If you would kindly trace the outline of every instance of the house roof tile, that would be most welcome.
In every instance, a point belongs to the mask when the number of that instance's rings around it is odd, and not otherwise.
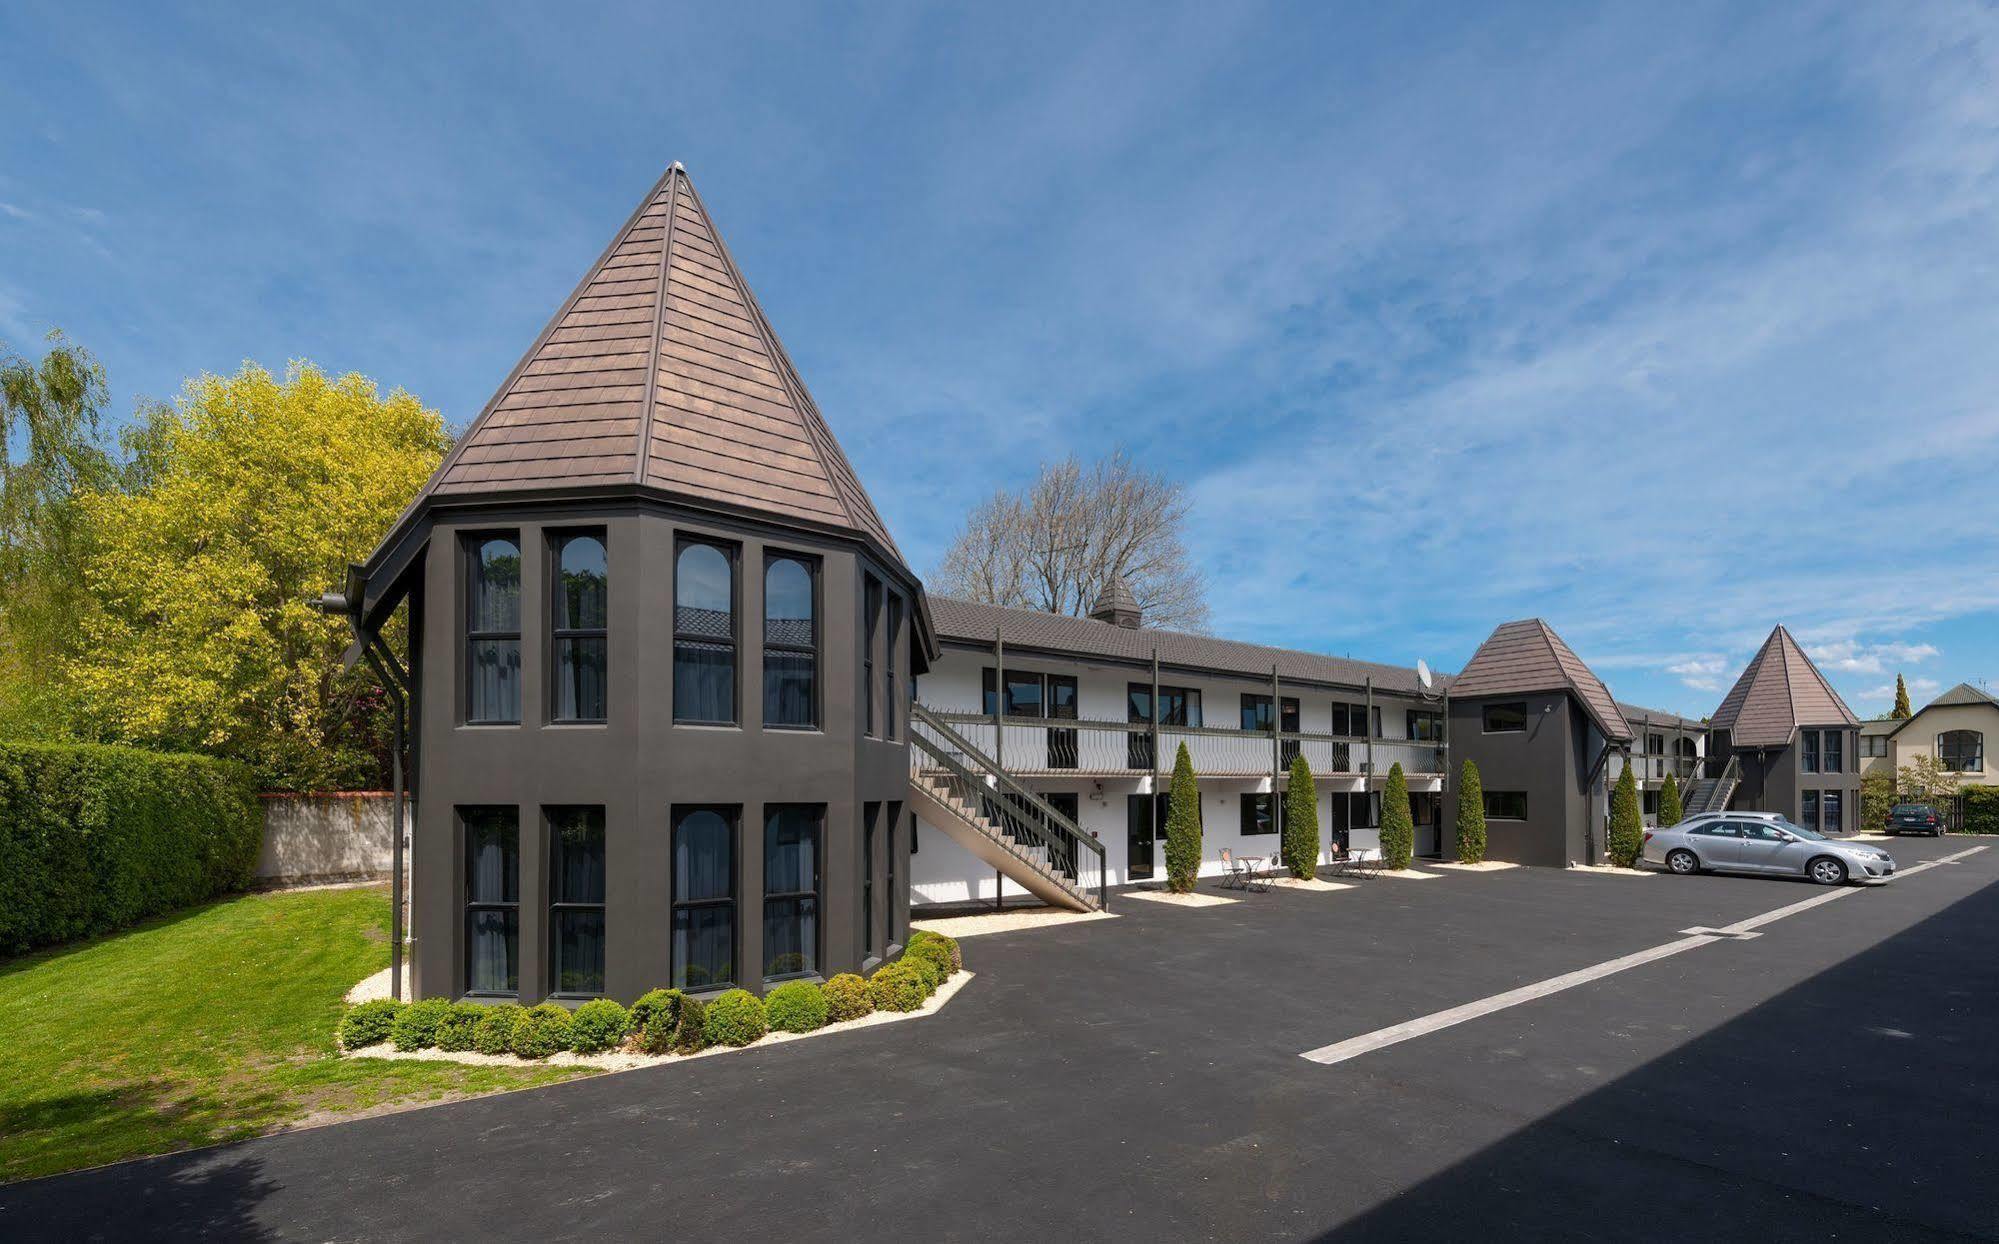
[[[1453,697],[1472,697],[1565,691],[1573,693],[1608,739],[1621,742],[1633,739],[1632,729],[1606,686],[1544,620],[1536,618],[1505,623],[1496,628],[1452,683]]]
[[[1788,630],[1780,623],[1747,666],[1712,717],[1713,728],[1730,730],[1733,744],[1739,747],[1780,747],[1788,745],[1799,726],[1860,726],[1860,721],[1806,655]]]

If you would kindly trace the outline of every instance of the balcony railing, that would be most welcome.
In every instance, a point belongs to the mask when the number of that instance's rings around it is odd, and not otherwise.
[[[1700,774],[1700,758],[1651,754],[1640,754],[1629,757],[1635,780],[1642,782],[1660,782],[1670,773],[1682,785]],[[1616,780],[1621,774],[1621,760],[1614,760],[1609,772],[1611,780]]]
[[[1280,733],[1209,726],[1159,725],[1156,734],[1147,722],[1009,717],[997,721],[990,715],[960,712],[934,713],[1011,773],[1148,774],[1171,772],[1180,744],[1186,744],[1197,775],[1263,777],[1288,769],[1293,758],[1303,755],[1315,776],[1360,776],[1385,773],[1398,761],[1408,774],[1441,775],[1445,770],[1445,749],[1440,742],[1383,738],[1367,739],[1289,731]]]

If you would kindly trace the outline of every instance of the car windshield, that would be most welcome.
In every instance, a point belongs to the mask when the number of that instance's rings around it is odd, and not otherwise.
[[[1890,814],[1901,815],[1907,814],[1924,815],[1929,814],[1931,810],[1927,805],[1895,805]]]
[[[1796,824],[1785,819],[1779,819],[1775,823],[1788,832],[1804,839],[1819,841],[1826,841],[1825,837],[1817,832]]]

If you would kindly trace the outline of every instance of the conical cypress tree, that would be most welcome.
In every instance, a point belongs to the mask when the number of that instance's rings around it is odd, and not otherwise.
[[[1659,808],[1657,820],[1661,828],[1676,826],[1685,815],[1680,794],[1675,775],[1667,773],[1660,793]]]
[[[1484,861],[1487,844],[1487,826],[1484,812],[1481,776],[1475,763],[1467,758],[1462,767],[1459,787],[1456,822],[1457,852],[1459,863],[1474,864]]]
[[[1397,870],[1408,868],[1413,855],[1413,822],[1405,774],[1397,761],[1391,768],[1384,793],[1380,839],[1384,862],[1387,868]]]
[[[1898,672],[1896,686],[1894,705],[1891,715],[1892,719],[1903,720],[1912,717],[1912,708],[1905,682],[1903,676]]]
[[[1610,862],[1617,867],[1635,867],[1642,846],[1643,830],[1641,806],[1632,767],[1626,763],[1615,788],[1611,802],[1611,812],[1607,843]]]
[[[1167,824],[1166,860],[1168,887],[1173,893],[1188,893],[1194,889],[1202,858],[1202,830],[1200,818],[1200,794],[1187,746],[1183,741],[1179,746],[1174,767]]]
[[[1282,846],[1284,860],[1295,879],[1306,880],[1316,876],[1319,851],[1319,833],[1316,789],[1309,764],[1302,754],[1292,761],[1285,801]]]

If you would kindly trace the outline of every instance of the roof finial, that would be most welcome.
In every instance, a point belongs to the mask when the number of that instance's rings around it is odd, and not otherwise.
[[[669,171],[685,172],[685,166],[677,159],[671,163]]]

